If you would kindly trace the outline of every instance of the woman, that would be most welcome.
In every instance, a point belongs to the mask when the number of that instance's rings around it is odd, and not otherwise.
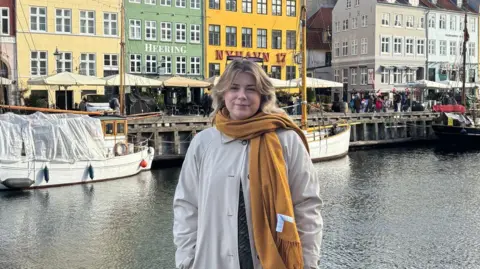
[[[212,91],[214,126],[199,133],[192,140],[184,161],[174,199],[174,241],[176,245],[176,268],[213,269],[298,269],[318,267],[322,234],[321,201],[319,193],[319,183],[309,156],[307,142],[302,132],[276,104],[275,91],[268,77],[258,64],[248,61],[234,61],[229,64]]]

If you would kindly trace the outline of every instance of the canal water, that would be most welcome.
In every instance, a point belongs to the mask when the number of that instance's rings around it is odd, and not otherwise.
[[[317,164],[322,184],[324,228],[321,268],[480,268],[480,170],[478,166],[480,159],[480,152],[457,153],[429,147],[424,148],[384,149],[351,152],[348,157],[341,160]],[[174,249],[172,241],[172,200],[180,168],[172,168],[146,172],[131,178],[107,182],[23,192],[0,193],[0,268],[174,268]]]

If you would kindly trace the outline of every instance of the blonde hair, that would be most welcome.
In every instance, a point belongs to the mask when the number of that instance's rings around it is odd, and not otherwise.
[[[247,73],[252,75],[256,82],[256,89],[261,95],[260,110],[266,114],[281,113],[285,113],[285,111],[277,106],[277,102],[275,90],[268,76],[258,64],[252,61],[244,60],[235,60],[228,64],[224,72],[220,77],[218,83],[213,88],[211,92],[212,100],[212,106],[214,110],[211,115],[214,115],[225,106],[224,93],[229,90],[232,83],[236,76],[240,73]]]

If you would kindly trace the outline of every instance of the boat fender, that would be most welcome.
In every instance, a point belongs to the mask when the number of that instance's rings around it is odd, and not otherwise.
[[[49,182],[49,170],[47,166],[45,166],[43,170],[44,178],[47,183]]]
[[[90,179],[92,179],[93,181],[94,175],[94,170],[91,164],[90,164],[88,168],[88,172]]]
[[[146,168],[148,165],[147,161],[143,159],[140,163],[140,165],[142,168]]]
[[[114,152],[115,156],[119,156],[127,154],[127,145],[123,142],[119,142],[115,144],[114,148]]]
[[[8,179],[1,181],[0,182],[2,184],[8,188],[13,189],[21,189],[30,187],[33,183],[34,185],[34,181],[29,178],[8,178]]]

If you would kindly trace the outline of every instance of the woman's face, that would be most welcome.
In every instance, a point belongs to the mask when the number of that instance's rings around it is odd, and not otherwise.
[[[228,109],[231,119],[236,120],[243,120],[249,118],[257,113],[260,107],[261,95],[256,88],[256,82],[254,76],[248,73],[241,72],[237,74],[232,83],[229,89],[225,92],[224,97],[226,108]]]

